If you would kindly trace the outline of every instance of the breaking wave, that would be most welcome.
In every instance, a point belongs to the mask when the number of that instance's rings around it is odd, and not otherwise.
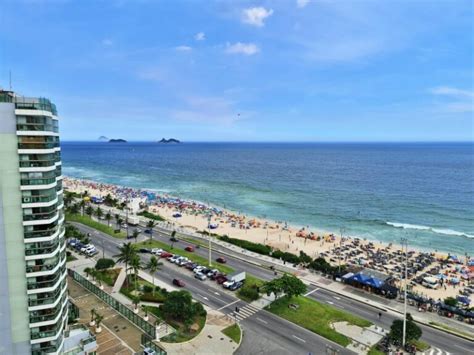
[[[386,222],[386,224],[396,228],[408,229],[421,230],[430,231],[434,233],[455,236],[459,236],[474,239],[474,235],[462,232],[449,229],[445,229],[435,228],[427,226],[418,225],[403,223],[390,222]]]

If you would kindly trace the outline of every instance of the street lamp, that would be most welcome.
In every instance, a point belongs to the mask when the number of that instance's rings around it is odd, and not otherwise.
[[[338,255],[338,270],[340,274],[341,268],[341,257],[342,245],[343,233],[345,232],[345,228],[343,227],[341,227],[340,230],[340,243]]]
[[[212,265],[211,248],[212,250],[211,233],[210,231],[211,215],[209,211],[208,220],[208,236],[209,246],[208,250],[209,254],[209,267],[213,266]]]
[[[401,239],[402,245],[402,251],[403,249],[403,245],[405,245],[405,267],[404,288],[404,309],[403,330],[403,334],[402,343],[403,347],[405,347],[406,339],[406,326],[407,306],[407,280],[408,248],[408,240],[407,238],[403,238]]]

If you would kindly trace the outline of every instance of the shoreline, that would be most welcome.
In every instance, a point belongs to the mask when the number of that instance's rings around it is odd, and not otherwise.
[[[276,221],[266,217],[253,216],[240,211],[234,211],[226,207],[223,207],[213,203],[208,203],[192,199],[185,199],[157,189],[147,188],[134,188],[126,186],[66,176],[64,178],[65,186],[72,182],[82,185],[86,184],[89,186],[81,186],[80,192],[87,191],[96,193],[91,195],[104,197],[108,193],[120,200],[120,196],[114,196],[112,189],[121,189],[139,194],[143,192],[151,192],[159,196],[174,200],[205,207],[209,209],[215,209],[229,215],[238,216],[250,221],[254,220],[260,225],[278,226],[287,225],[289,234],[295,234],[292,241],[306,239],[296,237],[296,233],[302,230],[324,238],[333,237],[332,246],[339,246],[341,237],[340,233],[323,230],[309,225],[303,226],[289,223],[285,221]],[[359,240],[363,244],[372,243],[378,249],[384,249],[389,247],[395,250],[402,250],[402,245],[397,243],[382,241],[365,237],[343,234],[343,241]],[[165,219],[183,227],[187,227],[196,230],[207,230],[207,226],[201,229],[198,228],[191,223],[180,223],[180,221],[171,215],[177,210],[169,207],[156,208],[152,203],[148,209],[152,212],[154,211]],[[409,246],[409,251],[413,251],[419,253],[430,253],[435,254],[437,258],[447,257],[453,254],[447,251],[421,248],[417,246]],[[230,233],[219,233],[219,228],[210,231],[222,235],[227,234],[229,237],[259,242],[248,238],[229,234]],[[275,236],[269,232],[268,236],[262,244],[275,242],[269,238]],[[108,189],[105,193],[93,187],[93,185]],[[181,221],[190,222],[188,218],[181,218]],[[285,230],[282,235],[283,240],[287,234]],[[327,251],[327,248],[321,248],[322,252]],[[463,261],[464,254],[458,258]],[[255,228],[246,230],[255,232]],[[291,252],[291,247],[286,250],[281,250]],[[266,235],[266,228],[259,228],[264,230]],[[303,250],[297,247],[296,251]],[[278,246],[271,245],[277,248]]]

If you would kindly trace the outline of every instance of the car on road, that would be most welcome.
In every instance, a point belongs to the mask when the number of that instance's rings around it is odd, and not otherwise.
[[[145,228],[144,233],[149,234],[153,233],[152,232],[152,229],[146,229]]]
[[[225,258],[223,257],[219,257],[215,260],[218,262],[224,264],[227,262]]]
[[[188,252],[194,252],[195,250],[193,246],[187,246],[184,250]]]
[[[235,282],[230,286],[228,288],[229,290],[234,291],[240,288],[241,286],[242,288],[243,283],[241,282]]]
[[[184,287],[185,285],[185,284],[182,280],[178,279],[173,279],[172,283],[177,286],[180,287]]]
[[[139,251],[141,253],[152,253],[152,251],[150,249],[146,248],[140,248]]]
[[[207,279],[206,275],[200,272],[198,272],[195,274],[195,278],[199,279],[199,280],[203,281]]]

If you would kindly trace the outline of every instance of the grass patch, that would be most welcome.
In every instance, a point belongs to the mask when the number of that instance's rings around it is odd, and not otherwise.
[[[237,297],[249,303],[256,300],[260,298],[259,289],[264,283],[264,281],[253,276],[249,274],[246,274],[246,279],[243,286],[237,291]]]
[[[206,242],[199,240],[188,237],[180,237],[180,239],[184,240],[190,243],[201,246],[201,247],[208,248],[208,244]]]
[[[466,332],[460,331],[458,330],[441,323],[433,322],[429,322],[429,324],[439,328],[441,328],[450,332],[461,335],[470,339],[474,339],[474,337],[473,335]]]
[[[238,344],[240,343],[241,335],[241,331],[240,327],[236,324],[234,324],[222,330],[222,332]]]
[[[368,355],[385,355],[385,353],[377,348],[377,344],[376,344],[372,346],[369,350],[367,354]]]
[[[166,221],[166,219],[159,215],[147,211],[143,211],[136,214],[147,218],[150,219],[157,221]]]
[[[161,341],[169,343],[179,343],[191,340],[199,334],[203,328],[205,324],[206,320],[206,316],[198,316],[195,318],[194,323],[196,326],[195,330],[186,327],[182,322],[178,322],[172,319],[165,319],[162,314],[160,308],[156,307],[147,306],[146,308],[148,312],[152,314],[159,319],[164,320],[177,331],[160,339]]]
[[[66,213],[66,220],[69,222],[75,222],[83,224],[100,231],[113,237],[122,239],[126,237],[126,233],[121,231],[116,234],[113,228],[94,220],[87,215],[81,216],[83,215],[76,214]]]
[[[77,260],[77,259],[74,255],[70,254],[71,255],[67,255],[66,260],[66,262],[69,262]]]
[[[332,322],[346,321],[351,324],[363,327],[368,327],[373,323],[330,306],[305,297],[294,297],[290,299],[284,297],[275,301],[270,305],[266,307],[268,311],[303,327],[343,346],[347,346],[350,342],[349,338],[335,331],[331,326]],[[288,308],[289,304],[296,304],[300,307],[296,310]]]
[[[178,254],[187,258],[192,261],[200,264],[204,266],[208,266],[208,259],[205,258],[198,255],[193,252],[187,252],[182,248],[176,246],[177,242],[172,250],[170,245],[166,243],[160,241],[154,240],[151,241],[147,240],[133,245],[138,249],[141,248],[160,248],[174,254]],[[217,269],[222,272],[229,274],[235,270],[225,265],[220,264],[214,261],[212,267]]]
[[[139,293],[139,297],[141,301],[163,303],[166,299],[168,291],[166,289],[155,286],[155,290],[153,293],[153,284],[139,277],[138,276],[137,286]],[[129,275],[127,285],[121,287],[120,292],[132,300],[134,297],[132,292],[135,290],[135,284],[133,276]]]
[[[115,283],[120,273],[121,268],[115,268],[117,269],[96,270],[94,275],[96,279],[101,281],[109,286],[113,286]]]
[[[413,340],[409,342],[414,345],[415,345],[417,350],[422,351],[422,352],[428,350],[430,347],[431,346],[427,343],[418,339],[419,340]]]

